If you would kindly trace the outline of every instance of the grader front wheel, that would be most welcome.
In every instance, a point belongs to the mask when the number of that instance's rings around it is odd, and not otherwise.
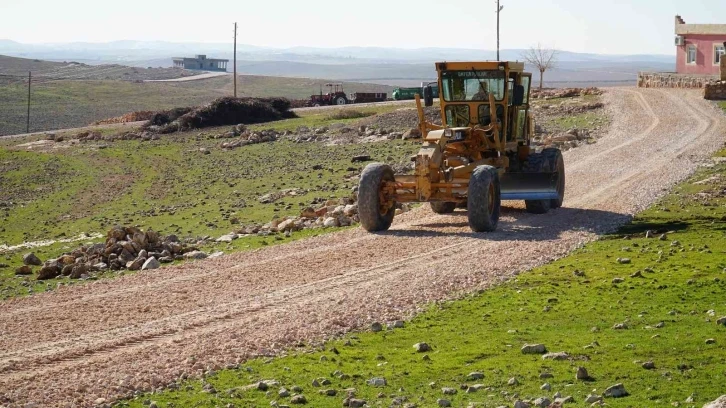
[[[467,206],[468,210],[468,219],[470,227],[474,232],[490,232],[495,230],[499,219],[501,204],[501,196],[499,178],[496,168],[486,165],[482,165],[477,167],[472,174],[469,182]]]
[[[358,192],[358,207],[360,221],[363,228],[370,232],[384,231],[389,229],[395,214],[396,203],[392,195],[395,194],[395,180],[393,171],[388,165],[379,163],[373,163],[366,166],[361,175]]]

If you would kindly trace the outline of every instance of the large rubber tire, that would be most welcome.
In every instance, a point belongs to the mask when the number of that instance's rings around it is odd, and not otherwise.
[[[440,214],[448,214],[453,213],[457,206],[457,202],[431,202],[430,204],[431,208],[435,213]]]
[[[555,148],[547,148],[542,151],[542,155],[546,157],[550,166],[549,171],[556,172],[557,174],[557,191],[560,198],[550,200],[550,207],[554,209],[562,207],[565,193],[565,166],[561,151]]]
[[[335,98],[333,102],[336,105],[345,105],[348,103],[347,99],[343,96],[339,96]]]
[[[370,232],[384,231],[389,229],[395,214],[395,203],[386,213],[381,214],[379,197],[381,185],[385,181],[395,181],[394,174],[390,166],[380,163],[371,163],[366,166],[363,171],[359,182],[358,197],[358,209],[360,221],[363,228]]]
[[[537,173],[549,172],[551,167],[549,160],[551,155],[545,154],[543,149],[543,152],[530,154],[527,159],[524,166],[524,172]],[[551,208],[551,199],[546,199],[544,200],[525,200],[525,204],[527,212],[535,214],[546,214]]]
[[[468,212],[468,220],[471,229],[476,232],[490,232],[495,230],[497,226],[500,214],[501,206],[501,197],[499,177],[496,168],[486,165],[476,167],[469,181],[467,206]]]

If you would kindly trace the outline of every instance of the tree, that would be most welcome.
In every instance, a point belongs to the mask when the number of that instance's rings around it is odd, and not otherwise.
[[[557,62],[557,50],[544,47],[540,43],[535,47],[531,47],[521,55],[526,63],[533,65],[540,71],[540,82],[539,89],[542,90],[543,86],[543,76],[546,71],[554,67]]]

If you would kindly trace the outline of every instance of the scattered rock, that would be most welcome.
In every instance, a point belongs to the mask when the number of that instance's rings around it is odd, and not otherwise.
[[[37,279],[40,280],[45,280],[54,278],[60,275],[61,269],[58,262],[54,260],[49,260],[43,265],[38,274]]]
[[[546,351],[546,347],[542,344],[525,344],[521,349],[522,353],[525,354],[545,354],[547,350]]]
[[[32,270],[31,266],[27,265],[24,265],[15,269],[15,275],[31,275],[33,271]]]
[[[442,393],[445,395],[454,395],[458,392],[457,391],[455,388],[445,387],[443,388],[442,389]]]
[[[431,351],[431,347],[426,343],[424,342],[420,342],[422,343],[416,343],[413,347],[418,353],[425,352]]]
[[[704,406],[703,408],[726,408],[726,395],[723,395],[716,400],[705,405]]]
[[[544,360],[566,360],[570,358],[570,355],[563,351],[562,352],[550,353],[548,353],[542,356],[543,361]]]
[[[520,400],[516,400],[518,401],[515,401],[514,406],[513,408],[530,408],[530,404],[526,402]]]
[[[152,257],[147,259],[144,263],[141,268],[141,270],[146,270],[157,269],[161,267],[161,264],[156,258]]]
[[[484,374],[480,372],[472,372],[468,374],[467,378],[470,382],[471,381],[482,379],[484,378]]]
[[[223,242],[230,243],[238,238],[238,235],[235,233],[230,233],[217,238],[216,242]]]
[[[546,391],[551,391],[551,385],[548,383],[544,383],[540,388],[541,390]],[[549,405],[548,403],[547,405]]]
[[[538,398],[533,401],[534,407],[541,408],[547,408],[551,405],[552,401],[549,398],[543,397],[539,398]]]
[[[26,254],[22,257],[24,265],[28,265],[39,266],[43,265],[43,263],[33,252]]]
[[[626,323],[617,323],[619,324],[615,324],[613,327],[614,330],[623,330],[628,329],[628,327]]]
[[[519,384],[519,382],[516,377],[513,377],[508,380],[508,385],[513,386],[518,386]]]
[[[437,402],[438,406],[441,407],[449,407],[451,406],[451,402],[449,400],[443,399],[438,399]]]
[[[194,251],[188,252],[184,254],[184,258],[187,259],[192,259],[199,260],[207,258],[208,256],[206,253],[201,251],[196,250]]]
[[[723,325],[726,326],[726,317],[721,317],[715,322],[719,325]]]
[[[378,322],[375,322],[371,324],[371,331],[375,332],[379,332],[383,330],[383,328],[382,324]]]
[[[585,403],[592,404],[597,402],[602,401],[602,397],[594,394],[590,394],[586,397],[585,402]]]
[[[293,395],[290,401],[291,403],[296,404],[306,404],[307,402],[307,400],[304,395],[300,394],[295,394],[297,395]]]
[[[352,408],[361,408],[365,406],[366,405],[366,401],[361,399],[350,398],[346,398],[343,403],[344,408],[345,407]]]
[[[653,361],[648,361],[643,363],[642,364],[642,368],[649,370],[655,369],[655,365]]]
[[[576,374],[576,379],[579,380],[584,381],[588,381],[592,380],[592,378],[584,367],[578,367]]]
[[[705,343],[709,345],[717,343],[716,342],[716,340],[711,338],[710,339],[706,339]]]
[[[369,379],[367,382],[368,385],[376,387],[382,387],[387,385],[387,382],[385,378],[381,377],[376,377]]]
[[[624,386],[622,383],[619,383],[607,388],[604,393],[604,396],[607,397],[617,398],[624,397],[628,395],[629,395]]]
[[[629,264],[631,263],[631,259],[629,258],[617,258],[616,262],[617,261],[620,264]]]

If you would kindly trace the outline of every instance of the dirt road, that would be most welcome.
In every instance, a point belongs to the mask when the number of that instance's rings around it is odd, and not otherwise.
[[[398,217],[390,232],[373,235],[356,229],[280,246],[72,287],[0,304],[0,403],[15,408],[32,401],[40,406],[92,406],[99,397],[109,401],[135,391],[159,387],[183,374],[194,375],[260,355],[270,355],[298,340],[319,339],[371,323],[409,316],[424,303],[496,283],[519,272],[561,256],[604,231],[626,222],[632,213],[652,203],[724,143],[726,118],[694,92],[629,89],[610,89],[606,96],[615,118],[611,132],[596,143],[566,152],[567,192],[565,207],[542,216],[525,214],[519,205],[506,208],[497,233],[475,234],[469,230],[463,211],[451,216],[438,216],[425,207]]]

